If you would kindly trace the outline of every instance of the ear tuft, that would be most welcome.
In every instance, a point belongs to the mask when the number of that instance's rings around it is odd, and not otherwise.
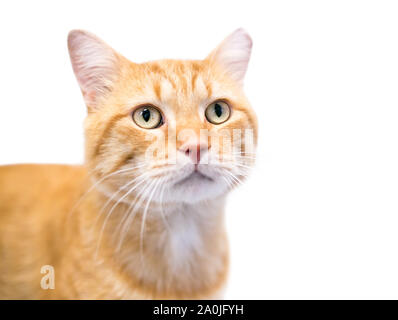
[[[113,83],[117,77],[118,71],[118,56],[116,52],[104,42],[91,33],[80,30],[72,30],[68,36],[68,47],[73,70],[81,89],[88,108],[95,108],[101,96],[110,91]]]
[[[250,58],[252,46],[252,40],[250,36],[244,29],[240,28],[227,37],[208,57],[210,61],[215,63],[224,67],[226,71],[230,74],[233,79],[242,84],[247,69]]]

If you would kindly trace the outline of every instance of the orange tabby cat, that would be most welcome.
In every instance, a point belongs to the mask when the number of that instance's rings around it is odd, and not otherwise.
[[[92,34],[82,31],[72,31],[67,39],[72,65],[87,106],[88,114],[85,122],[86,144],[86,161],[84,166],[50,165],[14,165],[0,167],[0,299],[198,299],[219,298],[225,285],[228,271],[228,248],[223,219],[226,193],[245,178],[254,158],[254,149],[247,149],[251,141],[256,145],[257,133],[256,118],[241,88],[250,56],[252,43],[248,34],[240,28],[222,42],[206,59],[198,61],[164,60],[139,64],[130,62]],[[242,134],[229,145],[225,133],[240,130],[251,133],[252,140]]]

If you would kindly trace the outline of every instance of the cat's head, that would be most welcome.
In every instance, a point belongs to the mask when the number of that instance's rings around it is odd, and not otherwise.
[[[86,138],[86,161],[91,174],[98,183],[99,189],[110,195],[118,193],[117,198],[126,201],[135,198],[157,201],[182,201],[191,203],[221,196],[246,177],[248,169],[252,166],[257,135],[257,124],[255,115],[242,90],[243,79],[248,65],[252,46],[251,37],[240,28],[228,37],[203,60],[162,60],[137,64],[129,61],[95,36],[87,32],[77,30],[69,33],[68,45],[73,68],[88,108],[88,115],[85,122]]]

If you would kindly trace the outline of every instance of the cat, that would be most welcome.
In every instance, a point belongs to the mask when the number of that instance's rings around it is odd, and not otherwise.
[[[139,64],[131,62],[91,33],[80,30],[72,30],[68,36],[68,46],[71,62],[87,108],[85,123],[85,162],[83,166],[63,165],[8,165],[0,167],[0,299],[208,299],[221,298],[226,284],[229,264],[227,235],[224,226],[224,210],[227,193],[245,180],[254,163],[257,140],[257,118],[243,91],[243,81],[251,54],[252,40],[245,30],[239,29],[230,35],[203,60],[158,60]],[[231,146],[226,139],[217,139],[231,131],[241,133]]]

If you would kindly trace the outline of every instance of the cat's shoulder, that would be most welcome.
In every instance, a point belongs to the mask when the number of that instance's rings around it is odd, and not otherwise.
[[[59,187],[63,187],[82,184],[87,181],[87,171],[84,166],[76,165],[41,164],[17,164],[15,165],[8,165],[0,166],[0,193],[8,193],[14,190],[19,193],[24,190],[28,190],[32,193],[43,191]]]
[[[14,164],[10,165],[4,165],[0,166],[0,179],[23,177],[24,179],[35,178],[42,177],[40,178],[45,178],[57,174],[60,178],[62,175],[69,176],[71,175],[76,176],[85,176],[87,173],[85,167],[81,165],[74,165],[52,164]]]

